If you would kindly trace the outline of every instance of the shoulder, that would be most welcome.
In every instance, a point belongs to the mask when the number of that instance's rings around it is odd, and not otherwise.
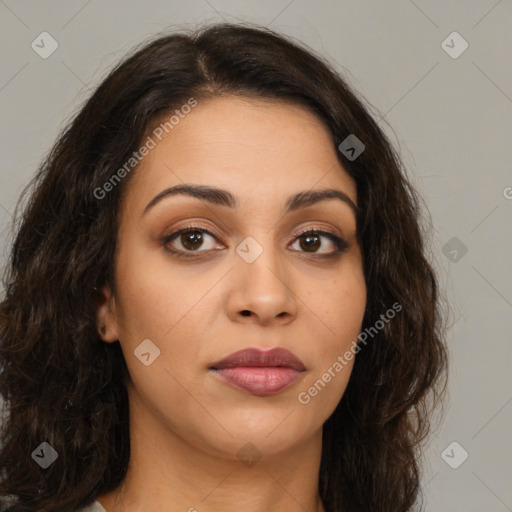
[[[91,504],[85,507],[76,510],[73,512],[108,512],[97,500]],[[15,505],[9,506],[5,509],[5,503],[0,502],[0,512],[22,512],[20,508]],[[27,512],[25,508],[23,508],[23,512]]]
[[[95,502],[88,506],[75,511],[76,512],[107,512],[105,508],[96,500]]]

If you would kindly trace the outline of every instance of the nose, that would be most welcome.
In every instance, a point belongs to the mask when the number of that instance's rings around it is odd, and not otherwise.
[[[270,242],[264,245],[255,244],[253,238],[253,245],[242,245],[235,256],[233,269],[228,275],[230,290],[227,302],[227,313],[231,320],[239,322],[255,322],[265,326],[273,323],[286,324],[293,321],[297,313],[297,297],[294,292],[291,271],[282,257],[271,246]],[[250,251],[262,248],[262,252],[254,259],[245,255],[250,255]]]

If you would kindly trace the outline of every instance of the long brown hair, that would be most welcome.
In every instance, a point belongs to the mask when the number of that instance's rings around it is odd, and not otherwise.
[[[338,150],[339,160],[356,183],[358,205],[357,227],[368,293],[363,330],[372,328],[395,302],[401,305],[401,312],[379,329],[357,354],[348,387],[332,416],[325,422],[318,491],[328,512],[404,512],[414,509],[420,497],[420,459],[422,443],[431,428],[429,419],[446,386],[447,366],[443,314],[436,276],[428,257],[419,198],[405,174],[400,158],[363,103],[327,61],[299,43],[262,27],[218,23],[190,33],[161,34],[135,50],[111,71],[60,136],[17,205],[16,235],[4,279],[5,296],[0,304],[0,392],[6,404],[2,428],[0,500],[13,511],[68,512],[90,503],[97,497],[119,486],[125,476],[130,453],[127,392],[123,383],[128,371],[118,343],[102,343],[96,329],[97,291],[106,284],[114,289],[114,264],[120,199],[134,171],[100,199],[97,192],[139,148],[153,122],[193,98],[200,102],[222,94],[278,99],[306,106],[324,121],[336,147],[352,134],[366,146],[355,160]],[[45,470],[35,463],[31,453],[45,441],[58,453],[58,459]]]

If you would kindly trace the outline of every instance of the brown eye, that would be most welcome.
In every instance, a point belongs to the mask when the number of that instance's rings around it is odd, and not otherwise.
[[[188,250],[197,250],[203,244],[203,239],[202,235],[200,231],[187,231],[189,232],[184,232],[180,234],[180,238],[179,239],[183,247],[184,247]]]
[[[299,234],[296,238],[295,245],[298,241],[300,248],[299,252],[303,252],[325,256],[333,256],[342,253],[348,248],[348,244],[341,238],[331,233],[320,230],[309,230]],[[324,251],[326,250],[320,251],[318,250],[324,246],[322,239],[327,239],[334,248],[335,249]]]
[[[204,228],[193,226],[187,226],[170,234],[163,239],[162,244],[167,250],[178,256],[196,256],[192,253],[203,253],[215,248],[216,236]]]
[[[317,234],[310,234],[308,235],[304,235],[299,238],[300,242],[300,246],[304,251],[309,252],[314,252],[319,249],[321,245],[320,238]]]

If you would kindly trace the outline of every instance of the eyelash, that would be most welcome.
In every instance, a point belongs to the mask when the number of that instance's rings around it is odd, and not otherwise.
[[[164,237],[161,242],[165,249],[177,257],[182,258],[195,258],[199,252],[210,252],[208,251],[183,251],[174,249],[170,249],[167,245],[176,238],[183,233],[197,231],[206,233],[216,239],[220,238],[209,230],[197,225],[189,225],[181,228]],[[330,232],[319,229],[309,228],[298,233],[295,237],[294,241],[306,235],[314,234],[326,236],[328,238],[334,243],[335,247],[334,251],[328,254],[324,254],[308,253],[304,251],[297,251],[306,254],[311,254],[317,258],[334,258],[340,255],[348,249],[349,247],[346,241]]]

